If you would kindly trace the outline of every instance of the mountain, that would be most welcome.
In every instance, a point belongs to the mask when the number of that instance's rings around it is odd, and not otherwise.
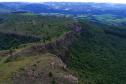
[[[35,3],[14,3],[1,3],[0,16],[0,84],[61,84],[126,84],[126,27],[125,4],[88,3],[57,2]],[[7,12],[5,11],[4,12],[1,10],[8,10]]]
[[[73,26],[71,25],[75,22],[70,18],[51,16],[31,15],[19,14],[4,14],[0,15],[1,20],[0,27],[0,55],[0,75],[1,75],[0,79],[0,83],[4,83],[6,82],[7,84],[14,83],[22,84],[22,80],[24,84],[36,84],[55,83],[55,82],[59,83],[72,84],[76,84],[78,79],[73,75],[63,62],[58,56],[62,53],[65,53],[66,48],[71,45],[70,44],[70,36],[73,35],[71,29]],[[65,46],[60,46],[63,45]],[[10,65],[9,67],[7,66]]]
[[[126,38],[125,34],[126,32],[124,27],[124,29],[120,27],[116,28],[118,27],[107,26],[103,24],[100,24],[100,25],[96,23],[84,20],[80,20],[80,22],[82,26],[81,33],[80,35],[76,41],[74,41],[73,45],[69,50],[70,54],[66,57],[65,61],[70,69],[72,70],[79,75],[78,78],[80,79],[79,84],[113,84],[111,83],[118,84],[125,84],[125,70],[126,72],[125,65],[125,56],[126,52],[125,51],[126,47],[125,44]]]
[[[11,3],[7,2],[9,3],[4,2],[6,3],[1,3],[2,8],[1,6],[1,8],[8,10],[9,8],[9,11],[22,11],[20,10],[36,13],[56,13],[67,14],[78,15],[85,14],[96,15],[107,14],[111,14],[120,16],[121,13],[121,16],[125,16],[126,15],[125,8],[126,10],[126,5],[124,4],[117,4],[101,3],[83,3],[79,2],[81,3],[77,2],[79,3],[65,2],[53,2],[37,3],[22,3],[16,2],[18,3],[14,2],[16,3],[9,2]]]
[[[20,8],[20,9],[28,11],[35,13],[40,13],[50,11],[52,9],[48,6],[43,4],[30,4],[25,6],[24,6]]]
[[[120,15],[121,12],[121,15],[125,15],[125,11],[126,5],[124,4],[116,4],[102,3],[80,3],[82,2],[75,3],[69,2],[65,2],[59,3],[61,2],[57,3],[59,2],[50,2],[48,3],[44,3],[55,9],[63,10],[61,11],[68,14],[88,14],[95,15],[93,14],[97,15],[102,14],[107,14]]]

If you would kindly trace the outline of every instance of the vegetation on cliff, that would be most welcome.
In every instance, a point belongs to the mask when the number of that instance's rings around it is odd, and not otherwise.
[[[0,37],[1,42],[0,46],[4,46],[0,48],[2,49],[0,50],[5,50],[0,52],[0,79],[0,83],[7,83],[30,84],[46,84],[55,84],[59,83],[72,84],[76,84],[78,80],[70,71],[62,61],[60,57],[63,59],[67,53],[66,53],[69,48],[72,44],[71,43],[74,38],[75,31],[79,31],[80,29],[71,18],[52,16],[31,15],[18,14],[20,15],[15,14],[17,15],[1,15],[2,21],[1,26],[0,24],[1,39]],[[74,28],[73,29],[74,26],[78,28],[79,29]]]

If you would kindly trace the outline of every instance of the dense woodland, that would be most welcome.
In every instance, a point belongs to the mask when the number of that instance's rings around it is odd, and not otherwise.
[[[120,84],[125,84],[126,82],[126,67],[125,69],[126,61],[126,53],[125,48],[126,50],[126,45],[125,40],[126,42],[126,36],[125,38],[126,33],[124,33],[126,29],[119,27],[113,26],[113,27],[108,24],[109,25],[100,24],[90,21],[85,20],[81,18],[79,21],[82,27],[81,34],[76,41],[76,42],[73,43],[73,47],[70,50],[70,56],[68,57],[66,62],[71,69],[77,74],[80,79],[80,84]]]
[[[5,50],[12,47],[14,45],[18,45],[31,42],[38,41],[44,42],[44,43],[48,41],[52,41],[52,40],[57,38],[64,34],[65,32],[70,31],[70,26],[73,22],[72,19],[68,18],[62,16],[62,17],[53,16],[49,16],[35,15],[29,14],[25,13],[27,14],[6,14],[0,15],[0,42],[0,50]]]

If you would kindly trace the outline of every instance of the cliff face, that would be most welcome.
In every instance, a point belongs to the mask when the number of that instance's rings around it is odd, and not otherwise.
[[[56,55],[62,59],[64,59],[65,54],[66,55],[69,48],[72,44],[72,42],[75,38],[75,36],[74,32],[70,32],[66,33],[63,37],[61,37],[55,41],[53,42],[48,43],[44,45],[33,46],[33,48],[32,46],[33,51],[41,53],[42,52],[49,52]]]
[[[9,58],[11,59],[16,58],[22,56],[28,56],[40,53],[46,53],[48,52],[54,54],[59,57],[64,61],[65,61],[65,56],[69,55],[68,54],[68,51],[71,46],[72,46],[72,42],[76,39],[76,34],[77,36],[80,32],[81,28],[79,25],[74,25],[74,27],[71,27],[71,31],[70,31],[66,33],[62,36],[56,40],[54,41],[52,41],[48,43],[42,44],[38,44],[34,45],[29,48],[27,48],[19,52],[13,53],[13,55]]]

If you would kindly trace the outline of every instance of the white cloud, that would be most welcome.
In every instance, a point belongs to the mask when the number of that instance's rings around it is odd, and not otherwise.
[[[115,3],[126,3],[126,0],[0,0],[0,2],[42,2],[55,1],[59,2],[63,1],[68,2],[96,2],[100,3],[104,2]]]

